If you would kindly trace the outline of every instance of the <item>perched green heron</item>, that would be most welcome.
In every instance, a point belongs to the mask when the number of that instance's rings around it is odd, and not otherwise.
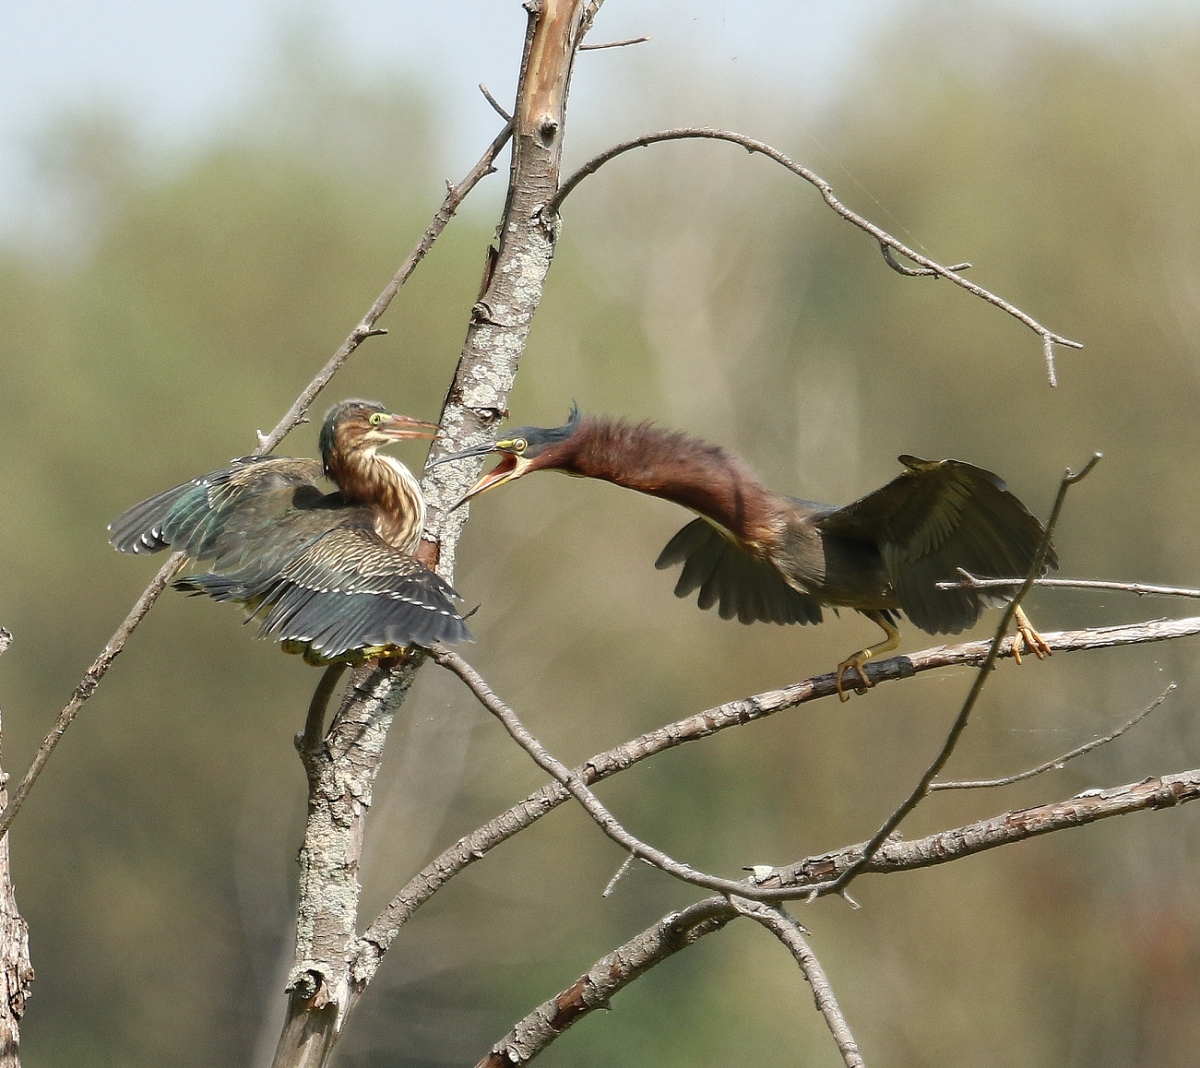
[[[392,413],[376,402],[348,399],[330,409],[318,438],[322,458],[245,457],[135,505],[110,525],[111,543],[123,553],[156,553],[168,547],[210,564],[210,570],[175,581],[177,589],[243,605],[251,618],[260,620],[260,636],[278,639],[287,652],[302,653],[310,663],[356,662],[439,640],[451,643],[470,636],[454,604],[455,590],[413,556],[425,521],[425,506],[417,481],[402,463],[376,450],[395,441],[433,437],[435,425]],[[322,475],[337,485],[333,493],[321,487]]]
[[[716,606],[722,618],[790,624],[820,623],[824,606],[853,608],[878,624],[887,638],[853,654],[837,666],[837,689],[842,701],[844,673],[855,670],[863,688],[872,685],[862,667],[869,658],[898,646],[897,614],[902,611],[916,626],[930,633],[957,633],[975,623],[983,608],[1005,603],[1004,596],[974,588],[937,589],[937,582],[958,580],[958,567],[978,576],[1024,577],[1032,566],[1045,529],[995,474],[959,460],[928,461],[901,455],[906,470],[887,485],[842,508],[799,499],[767,490],[745,464],[719,446],[650,425],[583,416],[574,407],[566,424],[556,428],[519,427],[501,439],[441,458],[438,463],[496,453],[500,463],[472,487],[462,501],[543,468],[606,481],[680,504],[700,515],[672,537],[656,561],[656,568],[684,565],[674,591],[681,598],[697,590],[700,609]],[[1020,639],[1041,659],[1050,651],[1018,606],[1016,621]],[[1058,567],[1052,549],[1046,556],[1047,566]],[[1019,641],[1013,645],[1019,663]]]

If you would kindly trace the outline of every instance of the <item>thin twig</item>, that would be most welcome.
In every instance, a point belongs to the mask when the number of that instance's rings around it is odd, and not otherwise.
[[[881,244],[880,247],[885,261],[891,269],[906,277],[938,277],[938,273],[930,268],[911,268],[900,263],[896,258],[891,248],[885,244]],[[957,264],[950,265],[947,270],[955,272],[960,272],[971,268],[973,264],[965,261]]]
[[[929,784],[929,793],[937,791],[994,788],[1008,785],[1034,777],[1047,771],[1060,769],[1068,762],[1118,738],[1146,717],[1161,705],[1169,695],[1177,689],[1177,684],[1173,682],[1156,699],[1120,726],[1106,735],[1083,744],[1059,756],[1028,770],[1006,777],[988,780],[962,781],[936,781]]]
[[[865,1064],[845,1017],[838,1003],[830,982],[819,960],[806,939],[804,927],[781,906],[776,906],[733,896],[730,901],[740,914],[756,921],[770,931],[792,954],[812,990],[817,1008],[824,1018],[847,1068],[865,1068]]]
[[[1187,588],[1105,580],[1082,580],[1063,578],[1039,578],[1034,581],[1034,586],[1041,587],[1127,592],[1140,596],[1170,596],[1188,598],[1200,598],[1200,590]],[[979,578],[963,568],[957,568],[962,578],[958,581],[936,582],[937,589],[974,589],[1007,588],[1021,585],[1024,580],[1003,578]]]
[[[65,707],[61,710],[8,804],[0,815],[0,836],[7,832],[58,743],[77,715],[85,702],[90,698],[113,662],[122,650],[128,637],[145,616],[166,586],[182,566],[186,557],[177,552],[168,559],[138,599],[132,609],[78,683]]]
[[[579,47],[578,51],[593,51],[624,47],[647,42],[651,40],[650,35],[646,35],[633,38],[596,44],[584,44]]]
[[[486,86],[481,82],[478,87],[488,103],[506,123],[512,123],[512,115],[499,103]]]
[[[1053,349],[1055,344],[1082,349],[1082,343],[1068,339],[1048,329],[1016,306],[962,276],[959,272],[964,266],[946,267],[906,246],[891,235],[844,205],[834,193],[831,184],[806,167],[795,162],[765,142],[734,132],[702,127],[688,127],[655,132],[615,145],[583,165],[564,182],[548,207],[547,214],[552,217],[577,185],[586,177],[614,158],[633,149],[667,141],[691,139],[709,139],[726,141],[767,156],[814,186],[828,205],[841,217],[873,237],[882,247],[891,249],[925,269],[928,273],[945,278],[1017,319],[1041,337],[1049,382],[1053,386],[1057,385]]]
[[[634,855],[629,853],[617,871],[612,877],[602,893],[601,896],[605,898],[609,897],[614,891],[617,885],[627,872],[635,859]]]
[[[324,734],[324,722],[329,703],[337,683],[349,665],[343,662],[328,665],[321,677],[314,692],[307,715],[305,729],[296,739],[296,745],[307,770],[313,758],[318,753]]]
[[[1005,607],[985,659],[980,668],[940,751],[908,796],[884,822],[869,841],[859,862],[841,874],[836,881],[835,890],[843,891],[870,859],[873,854],[928,794],[930,784],[951,757],[969,721],[970,716],[992,671],[1009,628],[1022,600],[1032,586],[1034,578],[1042,573],[1053,535],[1069,489],[1088,475],[1101,458],[1095,453],[1078,475],[1068,469],[1062,479],[1044,533],[1024,582]],[[1015,648],[1019,637],[1013,637],[1011,648]]]
[[[612,815],[579,775],[548,752],[523,724],[512,709],[499,699],[478,672],[458,654],[438,643],[429,651],[432,659],[458,676],[488,711],[498,719],[511,736],[539,766],[569,791],[603,832],[626,851],[683,881],[713,890],[753,895],[752,885],[742,880],[731,880],[709,875],[674,859],[664,852],[640,840],[630,832]]]
[[[321,370],[304,389],[287,413],[265,438],[256,453],[268,453],[303,419],[314,400],[364,339],[377,333],[376,324],[401,288],[443,231],[461,203],[478,182],[493,172],[494,161],[511,136],[512,124],[509,119],[477,162],[459,184],[449,188],[441,205],[424,234],[360,321]]]
[[[511,135],[511,122],[497,136],[463,181],[449,191],[430,225],[395,275],[342,345],[301,393],[288,412],[268,435],[259,434],[255,455],[270,453],[289,431],[303,421],[311,404],[362,341],[381,332],[374,326],[396,294],[448,223],[459,205],[474,186],[491,171],[494,160]],[[0,814],[0,835],[7,831],[54,749],[84,704],[92,695],[132,632],[137,627],[186,560],[182,553],[171,556],[139,597],[133,608],[85,673],[66,706],[61,710],[7,807]]]
[[[865,866],[866,873],[884,874],[921,869],[955,861],[974,854],[1070,828],[1090,825],[1105,819],[1143,811],[1165,809],[1200,800],[1200,768],[1111,787],[1087,790],[1067,799],[1000,814],[913,840],[892,839],[884,843]],[[770,875],[755,880],[760,887],[777,888],[782,892],[775,900],[791,897],[810,898],[836,891],[838,875],[860,864],[866,844],[858,844],[837,851],[810,857],[795,864],[775,868]]]
[[[701,900],[678,912],[669,914],[599,960],[574,983],[543,1003],[514,1025],[513,1029],[477,1064],[476,1068],[521,1068],[542,1052],[570,1027],[595,1010],[608,1008],[612,997],[653,967],[707,935],[720,930],[739,915],[726,896],[716,895]]]
[[[377,965],[404,923],[446,883],[495,848],[572,798],[566,788],[556,781],[543,786],[450,846],[407,882],[363,934],[357,953],[358,960]],[[584,782],[591,785],[661,752],[836,694],[833,672],[786,687],[731,701],[668,724],[594,756],[571,770]],[[1045,642],[1057,654],[1171,640],[1200,635],[1200,616],[1071,631],[1041,633]],[[934,647],[866,664],[867,674],[875,684],[901,680],[928,671],[954,666],[977,666],[985,660],[991,640]],[[1011,644],[999,655],[1011,657]]]

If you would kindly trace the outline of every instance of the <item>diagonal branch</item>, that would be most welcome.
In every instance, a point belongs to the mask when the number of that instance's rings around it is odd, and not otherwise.
[[[792,954],[813,992],[816,1005],[826,1022],[847,1068],[866,1068],[852,1033],[833,992],[832,986],[819,960],[806,939],[803,926],[783,908],[733,896],[730,901],[740,914],[756,921],[771,931]]]
[[[259,434],[255,456],[272,451],[288,432],[302,421],[312,403],[364,339],[382,332],[375,326],[396,294],[442,232],[465,197],[482,178],[493,172],[495,159],[511,135],[511,122],[496,137],[475,165],[458,185],[451,187],[429,226],[400,268],[333,356],[302,391],[286,414],[269,434]],[[8,805],[0,815],[0,836],[8,829],[58,743],[84,704],[91,696],[132,633],[185,562],[184,555],[177,553],[171,556],[139,597],[133,608],[85,673],[66,706],[60,712]]]
[[[886,874],[919,869],[956,861],[968,856],[1062,830],[1090,825],[1105,819],[1145,811],[1157,811],[1200,800],[1200,768],[1146,779],[1114,787],[1086,790],[1068,799],[1008,812],[912,840],[892,839],[880,846],[861,869],[863,873]],[[755,880],[759,888],[778,888],[786,892],[774,900],[793,897],[809,899],[836,891],[839,876],[852,868],[857,869],[864,857],[866,842],[775,868]]]
[[[994,788],[1009,785],[1035,777],[1049,770],[1060,769],[1068,762],[1116,739],[1140,722],[1161,705],[1169,695],[1177,689],[1177,683],[1171,683],[1157,698],[1121,725],[1102,737],[1094,739],[1025,771],[1008,776],[989,780],[963,781],[935,781],[930,783],[929,792],[956,790]]]
[[[608,1008],[611,998],[650,969],[704,936],[720,930],[737,916],[737,911],[725,896],[716,895],[700,901],[679,912],[669,914],[598,961],[573,984],[539,1006],[525,1017],[478,1062],[476,1068],[518,1068],[527,1064],[576,1022],[597,1009]]]
[[[557,780],[540,788],[444,850],[402,888],[361,936],[354,968],[364,974],[372,974],[404,924],[445,883],[504,842],[570,799],[572,795]],[[592,757],[571,771],[588,786],[664,751],[836,694],[834,676],[831,672],[793,685],[731,701],[666,725]],[[1176,620],[1159,620],[1086,630],[1042,633],[1043,638],[1054,652],[1069,652],[1125,646],[1200,635],[1200,616]],[[867,673],[874,683],[897,681],[930,670],[954,666],[977,666],[985,660],[991,641],[975,641],[952,646],[940,646],[867,664]],[[1001,650],[1001,657],[1011,656],[1011,647]]]
[[[548,214],[556,213],[566,198],[582,180],[616,157],[634,149],[669,141],[691,139],[713,139],[736,144],[750,152],[763,154],[814,186],[828,205],[841,217],[871,236],[880,244],[890,265],[907,275],[915,273],[943,277],[1015,318],[1041,337],[1048,378],[1051,386],[1057,385],[1054,357],[1054,344],[1080,349],[1083,345],[1054,332],[1014,305],[964,277],[959,272],[970,264],[958,264],[946,267],[910,248],[875,224],[844,205],[835,194],[830,183],[806,167],[795,162],[765,142],[734,132],[703,127],[686,127],[651,133],[615,145],[587,162],[566,180],[549,206]],[[889,254],[892,250],[923,268],[919,273],[903,267]]]
[[[966,728],[971,714],[992,672],[1008,630],[1035,578],[1042,573],[1056,527],[1069,489],[1088,475],[1101,458],[1097,452],[1077,475],[1068,469],[1064,474],[1042,538],[1025,580],[1005,608],[985,658],[940,751],[909,795],[884,822],[868,843],[858,864],[839,875],[835,889],[841,893],[854,878],[856,872],[868,863],[872,855],[929,793],[930,784],[949,760]],[[1019,638],[1013,637],[1010,648],[1016,649]]]
[[[754,895],[744,880],[730,880],[708,875],[674,859],[664,852],[643,842],[623,827],[589,788],[579,775],[548,752],[520,721],[513,710],[500,700],[477,672],[458,654],[439,644],[429,652],[432,659],[458,676],[468,687],[484,707],[501,722],[512,738],[526,751],[537,764],[563,786],[580,804],[601,830],[617,844],[634,856],[685,882],[713,890]]]
[[[596,962],[576,982],[520,1020],[475,1068],[517,1068],[527,1064],[573,1024],[598,1008],[607,1008],[610,998],[657,964],[705,935],[721,929],[740,912],[756,919],[761,902],[731,900],[723,895],[713,895],[662,919]],[[1068,800],[1003,814],[911,841],[887,841],[869,862],[868,873],[896,873],[958,860],[973,854],[1041,835],[1137,811],[1163,809],[1200,799],[1200,769],[1103,790],[1088,791]],[[755,881],[759,890],[777,888],[776,900],[805,898],[829,889],[838,873],[846,870],[862,856],[862,844],[781,867]]]

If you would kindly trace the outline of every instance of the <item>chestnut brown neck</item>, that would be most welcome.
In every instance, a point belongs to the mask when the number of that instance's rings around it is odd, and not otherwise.
[[[743,541],[753,545],[772,539],[782,498],[762,485],[747,465],[724,449],[679,432],[668,431],[649,424],[636,425],[585,416],[577,432],[560,445],[552,446],[554,461],[546,465],[580,476],[599,479],[677,503],[715,522]]]

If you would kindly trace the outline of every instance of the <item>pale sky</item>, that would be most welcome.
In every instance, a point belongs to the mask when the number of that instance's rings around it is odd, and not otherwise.
[[[101,105],[120,110],[151,143],[173,148],[196,141],[234,115],[263,78],[284,17],[315,20],[334,52],[366,74],[403,71],[437,90],[446,107],[455,167],[474,159],[495,125],[475,86],[482,81],[503,101],[510,99],[525,17],[517,0],[208,0],[203,5],[157,0],[0,0],[0,231],[39,193],[27,175],[32,141],[55,117]],[[639,58],[671,57],[673,70],[681,61],[701,72],[709,97],[737,96],[747,85],[777,84],[792,106],[814,105],[833,92],[884,23],[913,15],[916,4],[895,0],[607,0],[591,41],[651,35]],[[1093,33],[1132,15],[1183,13],[1195,9],[1195,0],[995,0],[992,10],[1017,12],[1070,32]],[[605,106],[614,111],[613,91],[629,58],[606,53],[591,56],[573,97],[575,113],[588,115],[587,77],[606,78]]]

